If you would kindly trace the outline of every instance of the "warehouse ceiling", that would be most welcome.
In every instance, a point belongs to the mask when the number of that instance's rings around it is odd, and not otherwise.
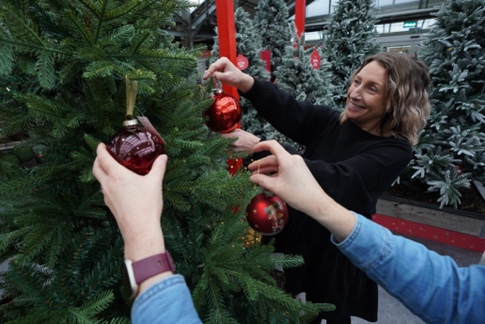
[[[215,28],[217,25],[215,0],[206,0],[199,5],[196,9],[191,12],[180,12],[176,14],[175,19],[176,26],[170,30],[170,34],[178,40],[185,46],[190,46],[199,43],[211,44],[215,35]],[[252,16],[254,16],[255,8],[258,4],[259,0],[238,0],[238,6],[241,7]],[[290,17],[294,15],[295,7],[295,1],[286,1],[288,6]],[[306,0],[306,5],[308,5],[315,0]]]
[[[198,44],[212,45],[215,35],[215,28],[217,25],[215,0],[200,1],[202,2],[192,11],[179,12],[174,16],[175,26],[169,30],[169,34],[173,36],[183,46],[191,47]],[[432,13],[438,11],[435,5],[446,1],[428,0],[425,1],[421,0],[417,6],[412,2],[413,7],[409,7],[409,1],[403,1],[400,5],[397,0],[393,7],[394,10],[380,15],[376,10],[376,17],[381,24],[421,19],[432,18]],[[325,20],[329,17],[316,15],[306,19],[305,24],[305,31],[322,31],[325,27]],[[238,0],[237,5],[253,16],[259,0]],[[294,16],[295,12],[295,0],[286,0],[290,17]],[[317,0],[306,0],[306,6],[307,6]]]

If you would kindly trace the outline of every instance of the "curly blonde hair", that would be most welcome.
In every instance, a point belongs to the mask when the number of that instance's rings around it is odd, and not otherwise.
[[[393,136],[407,139],[413,145],[418,144],[419,132],[426,126],[428,118],[430,114],[431,107],[428,97],[428,87],[430,83],[429,68],[425,63],[410,55],[393,52],[383,52],[367,57],[358,69],[353,74],[351,80],[353,81],[356,75],[369,63],[375,61],[387,70],[387,82],[385,94],[386,100],[386,113],[381,123],[380,128],[382,133],[390,131]],[[347,118],[344,111],[340,116],[340,123],[346,122]]]

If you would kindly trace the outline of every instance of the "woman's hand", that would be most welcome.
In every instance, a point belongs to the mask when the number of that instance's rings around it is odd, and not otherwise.
[[[270,151],[272,155],[267,156],[251,163],[248,168],[252,173],[250,180],[260,186],[274,193],[294,208],[301,210],[306,213],[314,213],[311,207],[315,205],[315,201],[327,196],[313,176],[301,156],[288,153],[277,141],[272,140],[261,142],[252,149],[256,152],[265,150]]]
[[[258,143],[253,149],[255,153],[264,150],[270,151],[273,155],[268,156],[251,163],[247,168],[252,171],[250,180],[256,184],[274,193],[292,207],[301,211],[313,218],[332,232],[338,241],[344,240],[351,232],[355,225],[355,218],[354,214],[334,201],[331,197],[327,195],[313,176],[301,156],[288,153],[277,141],[266,141]]]
[[[228,139],[237,138],[237,140],[230,145],[236,151],[240,151],[245,152],[249,154],[253,154],[253,147],[262,140],[253,134],[238,128],[228,133],[222,133],[221,136]]]
[[[108,152],[105,144],[101,143],[97,148],[97,156],[93,168],[93,173],[101,185],[105,203],[109,207],[115,218],[125,243],[125,257],[134,261],[165,251],[160,221],[163,207],[162,184],[167,162],[167,155],[162,155],[155,160],[149,173],[143,176],[130,171],[116,161]]]
[[[212,64],[210,65],[208,69],[204,72],[203,79],[206,80],[212,76],[216,80],[221,82],[229,86],[235,87],[244,93],[248,92],[252,87],[254,83],[254,79],[250,76],[244,73],[240,70],[226,57],[222,57]]]

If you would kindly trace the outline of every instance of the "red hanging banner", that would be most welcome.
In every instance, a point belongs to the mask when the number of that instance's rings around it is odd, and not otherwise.
[[[226,57],[237,66],[236,32],[235,31],[234,4],[232,0],[216,0],[216,9],[218,33],[220,56],[225,56]],[[228,166],[228,170],[231,175],[234,175],[242,165],[242,159],[237,159],[229,158],[227,162]],[[224,85],[222,87],[224,92],[231,95],[239,101],[239,95],[236,88]],[[238,123],[238,128],[241,128]]]
[[[306,6],[306,0],[296,0],[295,3],[295,23],[297,30],[297,34],[299,39],[304,32],[305,28]]]
[[[220,55],[220,57],[225,56],[236,65],[237,64],[236,57],[236,46],[234,9],[234,5],[233,1],[223,0],[216,0],[216,10]],[[239,100],[239,96],[235,87],[223,85],[222,87],[224,92],[230,94]]]

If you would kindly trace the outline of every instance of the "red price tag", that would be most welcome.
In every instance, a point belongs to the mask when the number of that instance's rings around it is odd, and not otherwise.
[[[247,58],[241,54],[238,54],[237,59],[236,57],[237,62],[237,66],[240,70],[244,70],[248,67],[249,63]]]
[[[314,69],[319,69],[321,64],[321,58],[317,50],[315,49],[314,49],[310,57],[311,64]]]

